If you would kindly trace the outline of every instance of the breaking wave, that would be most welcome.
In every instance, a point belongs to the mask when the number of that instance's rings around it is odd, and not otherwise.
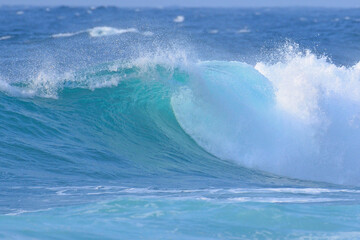
[[[294,178],[344,184],[357,185],[360,180],[358,158],[360,154],[360,64],[349,67],[335,65],[325,57],[319,57],[309,51],[301,52],[289,45],[285,55],[277,62],[259,62],[255,66],[235,61],[197,61],[193,62],[183,60],[169,61],[169,55],[162,58],[142,58],[132,61],[110,63],[81,71],[59,75],[42,72],[35,78],[21,84],[14,84],[3,79],[0,83],[0,89],[8,95],[19,97],[42,97],[58,99],[51,103],[59,108],[66,102],[72,106],[71,114],[82,115],[89,122],[90,115],[99,116],[103,123],[94,118],[93,124],[101,134],[110,133],[116,135],[106,141],[113,152],[118,154],[120,145],[122,155],[140,155],[154,162],[158,153],[177,158],[176,156],[205,156],[197,147],[182,134],[184,132],[205,150],[223,161],[235,162],[245,167]],[[97,103],[97,109],[87,105],[88,102]],[[161,163],[163,168],[173,168],[167,163]],[[102,35],[97,30],[92,29],[95,36]],[[101,93],[96,89],[108,89]],[[110,172],[114,169],[102,170],[104,172]],[[74,131],[68,126],[67,132]]]

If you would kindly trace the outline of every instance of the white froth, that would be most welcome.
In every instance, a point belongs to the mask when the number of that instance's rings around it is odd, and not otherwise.
[[[81,31],[75,32],[63,33],[53,34],[52,37],[55,38],[70,37],[84,33],[88,33],[90,37],[103,37],[108,36],[119,35],[127,33],[141,33],[135,28],[129,28],[121,29],[112,27],[104,26],[99,26],[101,27],[96,27],[89,29]],[[153,34],[152,32],[148,31],[142,33],[143,35],[148,36],[152,36]]]
[[[65,33],[53,34],[52,37],[54,38],[58,38],[71,37],[79,34],[83,32],[75,32],[73,33]]]
[[[236,32],[242,34],[245,33],[249,33],[252,31],[246,27],[245,28],[239,30]]]
[[[146,36],[153,36],[154,34],[154,33],[150,31],[147,31],[143,32],[143,35]]]
[[[0,40],[6,40],[12,38],[12,36],[0,36]]]
[[[126,33],[137,33],[138,31],[137,29],[133,28],[119,29],[111,27],[104,26],[102,27],[96,27],[88,30],[89,35],[92,37],[101,37],[105,36],[118,35]]]
[[[175,17],[173,21],[176,23],[179,23],[184,22],[185,18],[184,16],[180,15],[176,17],[176,19]]]
[[[321,120],[323,112],[321,110],[320,101],[328,97],[336,96],[360,103],[360,63],[348,68],[343,66],[339,67],[329,62],[326,57],[318,57],[307,50],[305,54],[296,52],[290,45],[285,57],[287,59],[283,62],[278,62],[274,64],[260,63],[256,64],[255,68],[272,82],[276,89],[277,102],[281,108],[301,119],[307,122],[313,123]]]
[[[12,96],[21,97],[31,97],[35,95],[35,92],[31,89],[24,89],[10,85],[9,83],[0,79],[0,91],[4,92]]]

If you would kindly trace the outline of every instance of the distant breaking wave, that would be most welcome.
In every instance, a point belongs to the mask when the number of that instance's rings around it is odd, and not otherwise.
[[[106,26],[102,26],[100,27],[96,27],[89,29],[81,31],[76,32],[64,33],[53,34],[52,37],[55,38],[59,38],[70,37],[81,34],[87,33],[91,37],[102,37],[115,35],[119,35],[127,33],[137,33],[142,34],[146,36],[150,36],[154,34],[153,33],[149,31],[141,32],[137,29],[135,28],[130,28],[120,29]]]

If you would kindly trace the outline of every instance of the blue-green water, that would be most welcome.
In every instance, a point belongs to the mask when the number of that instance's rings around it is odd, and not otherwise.
[[[53,8],[2,7],[0,13],[0,238],[5,239],[285,239],[360,239],[360,164],[360,120],[359,9],[349,9],[122,9],[110,7],[84,8],[57,7]]]

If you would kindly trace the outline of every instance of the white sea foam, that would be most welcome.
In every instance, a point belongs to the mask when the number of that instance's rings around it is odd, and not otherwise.
[[[80,32],[69,33],[65,33],[53,34],[52,37],[55,38],[59,38],[70,37],[83,33],[82,31],[78,31]]]
[[[0,41],[3,40],[7,40],[13,37],[11,36],[7,35],[9,36],[0,36]]]
[[[46,208],[48,209],[31,210],[18,209],[12,212],[5,214],[7,216],[15,216],[28,213],[35,213],[39,212],[48,211],[52,209],[50,208]]]
[[[104,26],[102,27],[96,27],[88,30],[89,35],[92,37],[101,37],[105,36],[118,35],[126,33],[138,33],[138,31],[136,28],[132,28],[120,29]]]
[[[257,201],[260,193],[261,197],[267,200],[276,198],[281,200],[288,199],[300,199],[304,202],[308,201],[322,201],[330,196],[331,196],[331,201],[338,201],[340,197],[343,200],[349,201],[357,198],[360,193],[360,190],[356,189],[336,188],[306,188],[302,187],[286,188],[281,187],[277,188],[219,188],[197,189],[165,189],[143,188],[135,188],[120,186],[113,186],[81,186],[59,187],[46,187],[45,190],[52,191],[57,195],[65,196],[78,195],[108,195],[110,194],[131,196],[160,196],[158,195],[169,197],[206,197],[209,199],[218,199],[219,195],[224,199],[228,199],[245,198],[249,201]],[[42,187],[31,187],[31,189],[38,189]]]
[[[233,198],[229,199],[229,201],[240,202],[248,202],[269,203],[315,203],[336,202],[342,202],[349,201],[348,199],[334,198],[306,198],[294,197],[290,198],[282,197],[284,198],[264,197],[239,197],[237,198]]]
[[[12,85],[5,81],[0,79],[0,91],[4,92],[12,96],[23,97],[31,97],[35,95],[35,91],[34,91],[31,89],[17,87]]]
[[[172,20],[176,23],[180,23],[184,22],[185,18],[184,16],[180,15],[178,16]]]
[[[217,34],[219,31],[217,29],[213,29],[208,31],[210,32],[209,33],[213,34]]]
[[[246,27],[244,28],[243,28],[237,31],[237,33],[243,34],[244,33],[249,33],[252,31]]]
[[[154,33],[150,31],[146,31],[142,33],[144,36],[153,36],[154,34]]]
[[[24,13],[24,11],[17,11],[16,14],[19,15],[23,15]]]
[[[269,64],[260,62],[255,67],[258,71],[264,75],[275,85],[277,101],[281,108],[301,119],[307,122],[318,122],[323,120],[323,111],[320,110],[321,101],[325,98],[337,97],[360,103],[360,63],[348,68],[343,66],[338,67],[334,64],[330,63],[326,57],[318,57],[309,51],[302,53],[298,52],[297,46],[288,45],[284,56],[284,61],[273,64]]]
[[[70,37],[81,34],[86,33],[87,33],[92,37],[103,37],[108,36],[119,35],[127,33],[141,33],[135,28],[128,28],[122,29],[105,26],[99,26],[101,27],[96,27],[89,29],[81,31],[74,32],[64,33],[53,34],[52,37],[55,38]],[[149,31],[147,31],[141,34],[147,36],[151,36],[153,33]]]

